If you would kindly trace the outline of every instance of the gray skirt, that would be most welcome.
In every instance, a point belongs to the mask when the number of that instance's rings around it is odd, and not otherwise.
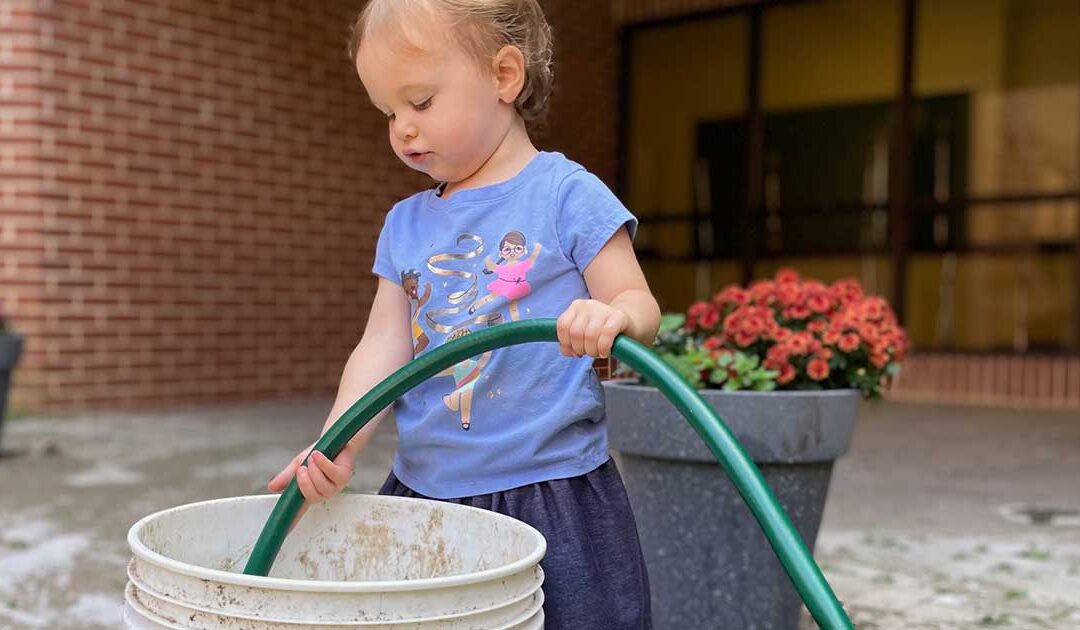
[[[544,592],[545,630],[648,630],[652,627],[648,578],[633,516],[622,480],[613,460],[609,460],[595,470],[577,477],[551,480],[489,494],[446,500],[453,503],[495,511],[527,523],[542,533],[547,541],[547,553],[541,564],[545,573]],[[384,495],[425,498],[405,485],[391,472],[379,492]]]

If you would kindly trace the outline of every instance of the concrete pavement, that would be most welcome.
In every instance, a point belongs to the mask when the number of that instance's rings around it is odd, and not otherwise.
[[[1005,508],[1023,503],[1066,510],[1080,508],[1080,418],[1075,414],[939,407],[887,403],[865,406],[851,453],[837,463],[816,556],[860,628],[1080,628],[1080,525],[1066,515],[1055,524],[1027,525]],[[194,501],[264,492],[266,480],[316,435],[331,403],[327,399],[142,413],[98,413],[63,419],[25,418],[10,422],[3,446],[28,452],[25,456],[0,460],[0,628],[98,629],[117,627],[128,552],[125,536],[130,524],[154,511]],[[385,425],[363,456],[353,488],[372,492],[385,478],[396,442],[391,423]]]

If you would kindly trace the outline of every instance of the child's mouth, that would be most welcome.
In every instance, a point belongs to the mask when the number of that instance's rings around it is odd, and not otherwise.
[[[427,160],[432,154],[431,152],[410,152],[406,153],[406,157],[412,162],[421,163]]]

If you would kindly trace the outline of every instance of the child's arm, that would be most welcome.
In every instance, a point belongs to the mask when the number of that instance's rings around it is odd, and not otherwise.
[[[617,334],[624,333],[645,345],[651,345],[660,326],[660,308],[650,291],[646,280],[634,253],[629,235],[625,228],[620,228],[596,255],[584,270],[583,275],[592,299],[574,301],[558,320],[557,328],[562,355],[582,357],[586,354],[606,359]]]
[[[323,427],[323,434],[350,407],[369,390],[413,358],[409,320],[410,305],[401,287],[384,278],[379,278],[378,286],[363,336],[345,364],[336,399]],[[390,411],[389,407],[382,410],[357,433],[332,463],[320,453],[313,454],[307,466],[299,466],[310,449],[305,449],[268,483],[270,491],[281,491],[296,474],[301,490],[308,502],[317,502],[330,498],[341,491],[352,476],[354,459],[370,441],[377,427]]]

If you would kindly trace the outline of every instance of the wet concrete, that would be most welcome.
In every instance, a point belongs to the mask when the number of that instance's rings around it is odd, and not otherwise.
[[[1020,524],[1003,513],[1002,505],[1024,502],[1080,509],[1080,414],[972,409],[891,404],[864,406],[851,452],[837,463],[816,554],[827,576],[861,628],[1080,628],[1080,527]],[[266,480],[315,437],[330,406],[329,399],[135,414],[90,414],[66,419],[24,418],[8,423],[4,448],[27,451],[21,458],[0,458],[0,628],[99,629],[117,627],[128,553],[125,538],[129,525],[148,513],[189,502],[264,492]],[[353,490],[374,491],[386,476],[395,444],[392,424],[385,425],[361,459]]]
[[[815,556],[859,629],[1080,628],[1080,519],[1060,519],[1059,525],[1020,523],[1004,507],[1021,503],[1072,510],[1080,509],[1080,414],[892,404],[864,405],[850,453],[837,463]]]
[[[118,627],[126,564],[130,556],[125,538],[129,527],[142,516],[170,507],[215,498],[266,493],[265,483],[299,451],[315,439],[330,408],[330,400],[307,401],[196,409],[148,414],[96,414],[64,419],[23,418],[10,423],[4,439],[5,450],[24,451],[22,456],[0,460],[0,628],[99,629]],[[382,483],[390,465],[395,442],[393,425],[386,422],[360,461],[351,489],[372,492]]]

